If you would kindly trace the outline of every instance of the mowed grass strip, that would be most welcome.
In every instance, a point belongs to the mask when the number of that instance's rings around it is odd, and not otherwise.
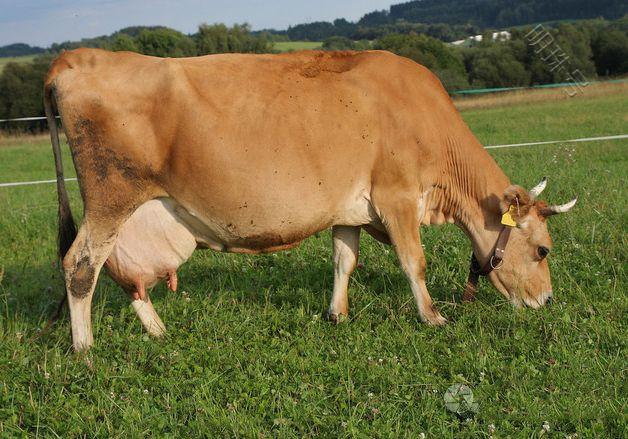
[[[281,52],[293,51],[304,50],[313,50],[322,48],[322,42],[298,41],[287,41],[285,42],[275,42],[273,46],[274,49]]]
[[[0,57],[0,73],[2,73],[3,68],[4,70],[5,65],[11,62],[22,63],[28,62],[32,61],[35,57],[35,55],[22,55],[24,56],[8,57]]]
[[[361,263],[350,284],[351,319],[337,327],[321,319],[332,292],[331,239],[328,231],[309,239],[293,251],[260,256],[234,255],[200,251],[180,270],[180,293],[172,294],[160,285],[150,294],[170,333],[163,341],[148,338],[121,290],[104,275],[99,282],[93,306],[95,347],[88,355],[91,366],[70,351],[70,327],[66,318],[40,339],[32,340],[53,310],[63,288],[56,262],[56,195],[54,185],[0,189],[0,421],[1,435],[128,436],[177,434],[183,436],[348,436],[417,437],[422,431],[429,437],[488,437],[491,423],[495,428],[494,437],[539,437],[545,421],[556,438],[576,433],[581,437],[623,437],[626,430],[626,224],[627,141],[566,145],[551,145],[490,151],[513,181],[531,188],[544,174],[550,177],[544,198],[554,203],[580,196],[574,212],[549,219],[555,246],[550,259],[555,296],[554,305],[538,310],[515,310],[483,280],[477,303],[460,304],[470,253],[468,239],[454,226],[423,228],[428,265],[428,287],[449,324],[442,329],[421,325],[409,288],[392,250],[362,234]],[[625,96],[607,96],[462,113],[483,143],[505,143],[626,133]],[[0,181],[54,178],[51,147],[43,142],[0,147]],[[466,420],[447,411],[442,397],[447,388],[454,383],[466,383],[473,391],[480,411]],[[81,211],[76,183],[69,183],[75,215]]]
[[[594,99],[605,96],[616,95],[626,95],[628,92],[628,82],[625,80],[621,82],[613,81],[599,82],[588,85],[586,88],[579,88],[573,84],[558,88],[549,88],[527,89],[504,92],[497,92],[466,96],[462,95],[454,95],[454,103],[459,110],[485,109],[490,108],[528,104],[543,103],[572,100],[575,97],[577,101]]]

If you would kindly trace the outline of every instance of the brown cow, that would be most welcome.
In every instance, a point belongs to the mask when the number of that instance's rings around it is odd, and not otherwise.
[[[513,185],[465,125],[438,79],[424,67],[388,52],[305,52],[277,55],[230,54],[180,59],[166,59],[82,48],[64,53],[53,62],[45,83],[45,103],[59,177],[63,176],[52,106],[57,106],[72,151],[86,214],[75,238],[63,182],[59,179],[60,245],[68,290],[74,349],[85,349],[93,343],[90,306],[97,278],[115,243],[118,232],[137,207],[154,198],[170,198],[179,220],[192,230],[202,246],[225,252],[268,252],[292,247],[313,233],[333,227],[334,289],[329,312],[334,316],[348,313],[347,284],[357,261],[360,227],[383,240],[392,242],[415,297],[421,319],[433,325],[446,322],[434,307],[425,284],[425,259],[420,242],[419,225],[452,222],[461,227],[471,239],[478,262],[485,266],[494,256],[504,211],[514,206],[511,216],[516,221],[501,268],[487,274],[495,286],[516,305],[542,306],[552,292],[546,252],[551,246],[545,217],[566,207],[549,208],[520,187]]]

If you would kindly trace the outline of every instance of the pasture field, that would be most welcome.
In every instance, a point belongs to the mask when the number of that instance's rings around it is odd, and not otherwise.
[[[275,50],[282,52],[304,50],[310,50],[319,49],[323,46],[321,42],[297,41],[287,41],[285,42],[275,42],[273,46]]]
[[[565,202],[577,194],[580,198],[574,211],[548,220],[555,246],[550,257],[555,303],[540,310],[516,310],[483,280],[477,302],[462,305],[461,295],[468,268],[470,245],[463,233],[453,226],[422,229],[428,264],[428,286],[439,310],[450,322],[442,329],[421,325],[411,293],[392,250],[362,234],[360,265],[350,285],[351,317],[337,326],[321,318],[330,298],[332,283],[330,232],[324,232],[291,251],[260,256],[234,255],[200,251],[179,271],[180,291],[172,294],[161,284],[150,295],[169,332],[163,340],[150,339],[142,330],[126,296],[111,280],[101,275],[93,306],[95,346],[85,357],[72,353],[67,315],[45,335],[32,339],[53,311],[63,288],[56,262],[56,196],[54,184],[0,189],[0,436],[129,437],[177,435],[187,437],[419,437],[422,432],[428,437],[625,437],[627,429],[626,339],[628,301],[626,280],[628,141],[606,141],[571,145],[559,144],[489,151],[515,183],[531,188],[544,174],[550,177],[544,197],[551,202]],[[627,93],[589,97],[585,94],[574,99],[466,111],[462,114],[484,145],[628,133]],[[0,145],[0,181],[51,179],[54,175],[51,148],[46,140]],[[452,384],[468,384],[479,407],[476,415],[459,417],[447,410],[442,396]],[[80,201],[76,183],[69,183],[75,215],[80,216]]]
[[[5,65],[11,62],[19,62],[17,63],[30,62],[33,58],[34,60],[35,55],[22,55],[24,56],[10,57],[0,57],[0,72],[1,74],[3,70]]]

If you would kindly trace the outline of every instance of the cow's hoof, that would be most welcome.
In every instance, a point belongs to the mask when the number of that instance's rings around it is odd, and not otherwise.
[[[476,298],[475,294],[471,293],[469,293],[465,291],[465,292],[463,295],[463,303],[470,303],[475,301],[476,299]]]
[[[348,318],[346,314],[338,313],[333,313],[327,310],[326,315],[326,319],[335,324],[339,324],[345,322]]]
[[[448,320],[441,316],[440,313],[436,312],[434,314],[427,316],[424,317],[424,322],[431,326],[441,326],[446,324]]]
[[[166,334],[166,330],[164,324],[159,320],[145,326],[145,329],[150,336],[158,338],[162,337]]]

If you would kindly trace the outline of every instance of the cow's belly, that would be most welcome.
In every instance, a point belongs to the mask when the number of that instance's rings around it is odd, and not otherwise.
[[[365,188],[335,203],[304,203],[300,206],[296,203],[267,203],[263,200],[242,202],[238,201],[228,206],[222,205],[217,208],[209,208],[196,200],[190,203],[181,202],[172,200],[175,215],[194,235],[200,246],[223,252],[250,253],[271,252],[293,247],[309,236],[335,225],[362,225],[377,222],[377,217],[371,205],[368,193]]]

